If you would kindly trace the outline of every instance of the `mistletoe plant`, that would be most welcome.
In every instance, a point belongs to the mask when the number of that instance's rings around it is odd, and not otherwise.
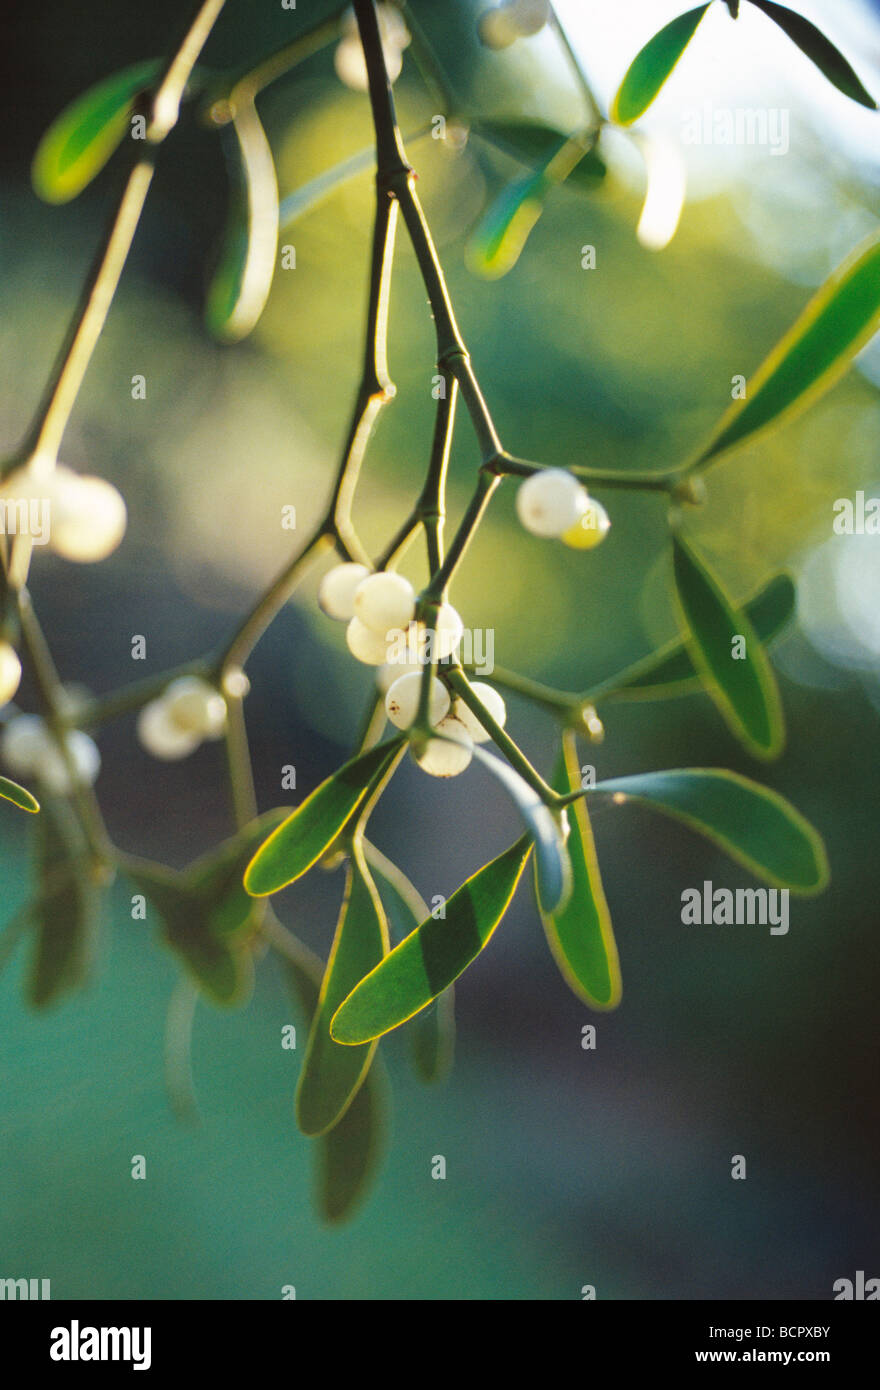
[[[71,561],[95,561],[115,549],[125,529],[125,506],[115,488],[57,463],[65,428],[113,298],[152,179],[156,157],[186,97],[227,141],[237,180],[224,247],[206,302],[209,325],[230,342],[244,337],[260,316],[278,256],[278,224],[364,164],[358,158],[282,203],[255,100],[265,87],[330,42],[342,80],[367,90],[372,118],[375,201],[362,375],[324,517],[219,649],[103,697],[79,696],[60,681],[26,586],[33,545],[24,530],[4,541],[0,694],[6,706],[0,751],[11,771],[36,780],[42,794],[34,898],[7,929],[6,950],[28,926],[36,930],[28,994],[35,1005],[49,1005],[83,982],[90,966],[97,900],[119,872],[151,903],[182,972],[169,1009],[166,1059],[171,1098],[179,1112],[192,1111],[187,1045],[197,996],[226,1007],[248,1000],[256,963],[271,948],[311,1023],[296,1096],[297,1122],[320,1145],[320,1209],[329,1220],[347,1216],[366,1186],[381,1144],[383,1096],[376,1046],[385,1033],[407,1024],[419,1073],[428,1080],[444,1074],[452,1052],[452,984],[489,943],[533,857],[538,907],[551,950],[568,985],[591,1008],[612,1009],[621,997],[618,957],[588,817],[594,802],[642,803],[705,834],[759,879],[804,895],[821,891],[829,876],[821,839],[796,809],[776,792],[720,767],[650,771],[597,783],[582,777],[578,741],[602,739],[601,708],[609,700],[663,700],[702,688],[734,735],[759,760],[777,756],[784,740],[781,702],[765,646],[785,627],[795,607],[794,585],[779,574],[743,606],[731,600],[685,531],[684,516],[703,499],[707,470],[832,385],[875,330],[880,318],[880,236],[856,250],[825,285],[694,455],[671,470],[611,472],[525,460],[502,444],[459,327],[396,117],[392,86],[410,41],[435,95],[443,76],[424,35],[424,8],[355,0],[353,14],[331,4],[316,26],[247,72],[222,76],[196,65],[225,0],[202,0],[166,63],[146,62],[99,84],[60,115],[40,145],[33,170],[38,190],[56,202],[75,196],[129,135],[129,165],[118,203],[33,424],[3,472],[7,508],[47,496],[53,503],[51,547]],[[533,535],[589,552],[600,545],[611,523],[597,493],[647,492],[667,504],[671,570],[683,638],[590,689],[569,693],[497,667],[488,685],[460,658],[463,621],[451,601],[459,568],[493,499],[504,485],[516,485],[518,518]],[[243,711],[250,654],[308,569],[329,556],[318,599],[326,616],[346,622],[350,655],[378,672],[352,756],[296,806],[257,814]],[[130,855],[111,842],[93,786],[101,762],[93,735],[109,721],[134,710],[143,746],[160,759],[184,758],[207,737],[223,740],[237,832],[182,872]],[[427,776],[454,777],[478,759],[520,809],[524,832],[467,879],[436,919],[402,871],[368,839],[369,817],[407,751]],[[395,238],[400,219],[414,250],[436,331],[436,422],[418,498],[376,557],[366,553],[353,520],[356,487],[377,417],[395,395],[385,354]],[[473,117],[476,130],[516,152],[530,170],[503,193],[471,238],[471,259],[489,275],[512,262],[554,184],[585,167],[587,189],[601,182],[600,136],[606,123],[549,4],[518,0],[474,13],[463,0],[449,11],[478,34],[489,63],[546,28],[576,76],[588,122],[576,131]],[[281,924],[268,899],[315,867],[345,863],[344,899],[326,966]],[[634,61],[614,106],[615,120],[631,122],[649,105],[708,7],[704,5],[661,33]],[[534,766],[507,727],[503,691],[514,692],[559,722],[559,761],[545,773]],[[447,466],[460,404],[475,436],[473,496],[447,537]],[[790,11],[756,0],[853,97],[867,96],[841,56]],[[28,662],[43,708],[25,715],[11,705],[20,674],[17,647]],[[408,545],[422,537],[427,578],[418,592],[396,569]],[[33,812],[40,810],[28,792],[3,780],[0,794]],[[461,129],[470,117],[447,97],[446,114]]]

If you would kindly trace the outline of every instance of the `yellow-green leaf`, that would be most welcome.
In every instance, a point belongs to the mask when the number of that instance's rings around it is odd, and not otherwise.
[[[446,903],[445,919],[427,918],[349,993],[330,1021],[330,1036],[349,1047],[366,1044],[405,1022],[427,1006],[460,975],[488,943],[511,901],[532,847],[530,836],[525,836],[467,880]]]
[[[852,360],[880,327],[880,234],[874,233],[833,273],[748,384],[744,398],[733,403],[721,421],[714,436],[692,467],[698,469],[812,403],[842,377]]]
[[[635,57],[625,75],[611,108],[611,120],[622,125],[629,125],[639,118],[654,100],[672,72],[690,42],[709,6],[703,4],[675,19],[654,35]]]
[[[0,798],[6,799],[27,812],[34,814],[40,812],[40,805],[36,798],[26,789],[8,778],[0,775]]]
[[[150,85],[161,69],[159,59],[134,64],[94,85],[64,109],[45,132],[38,146],[32,165],[32,181],[37,194],[49,203],[64,203],[76,197],[99,173],[124,138],[136,96]]]
[[[231,161],[234,185],[224,240],[217,267],[208,290],[205,312],[208,327],[222,342],[240,341],[251,332],[263,312],[273,280],[277,253],[279,218],[278,190],[273,154],[254,104],[247,101],[237,108],[231,124],[235,140]]]
[[[781,702],[774,674],[761,642],[743,609],[736,610],[703,560],[679,535],[673,534],[673,556],[676,592],[686,629],[686,643],[694,665],[710,695],[732,732],[750,752],[763,759],[778,755],[784,743],[784,726]]]
[[[581,798],[566,809],[571,830],[567,844],[572,868],[573,885],[567,904],[554,914],[540,913],[551,951],[563,977],[573,992],[591,1007],[606,1010],[614,1009],[621,999],[621,982],[618,953],[610,915],[602,883],[585,800]],[[581,776],[574,733],[566,732],[563,737],[563,753],[553,780],[553,787],[562,794],[581,788]]]
[[[367,867],[359,841],[355,838],[350,859],[344,901],[310,1032],[296,1097],[296,1114],[300,1129],[307,1135],[318,1135],[333,1127],[351,1104],[369,1069],[375,1047],[374,1041],[361,1048],[343,1047],[330,1036],[329,1024],[338,1007],[360,981],[385,957],[389,947],[387,921],[378,894]]]

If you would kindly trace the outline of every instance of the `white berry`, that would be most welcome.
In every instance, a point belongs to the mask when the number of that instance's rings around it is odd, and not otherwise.
[[[585,512],[578,522],[561,535],[562,542],[572,548],[582,550],[592,549],[603,541],[612,525],[604,506],[591,497]]]
[[[421,671],[400,676],[389,689],[385,701],[385,707],[389,720],[399,729],[408,729],[415,720],[418,710],[423,673]],[[437,724],[447,715],[450,705],[450,697],[442,682],[432,677],[429,701],[429,719],[432,726]]]
[[[17,654],[9,643],[2,641],[0,645],[0,706],[7,704],[15,695],[18,689],[21,677],[21,665]]]
[[[199,746],[201,739],[198,734],[186,732],[172,722],[167,702],[161,698],[149,703],[140,711],[137,722],[137,732],[140,743],[150,755],[163,761],[174,761],[188,756]]]
[[[532,36],[541,30],[550,19],[550,0],[506,0],[502,8],[508,14],[517,34],[524,37]]]
[[[513,19],[505,10],[497,7],[485,11],[479,18],[477,28],[479,37],[484,46],[494,50],[499,50],[510,46],[520,34]]]
[[[546,469],[530,476],[519,487],[516,499],[516,509],[522,525],[533,534],[544,538],[559,537],[576,525],[589,506],[590,499],[585,488],[572,474],[562,469]]]
[[[435,650],[434,655],[439,659],[451,656],[460,644],[464,629],[462,619],[456,610],[451,604],[444,602],[440,606],[436,613],[434,634]]]
[[[346,641],[352,655],[359,661],[367,665],[380,666],[385,663],[388,650],[388,644],[384,635],[367,626],[357,617],[353,617],[346,628]]]
[[[183,677],[174,681],[166,688],[163,698],[167,706],[171,722],[184,732],[196,734],[202,738],[218,738],[223,734],[226,723],[226,705],[224,699],[212,685],[198,677]]]
[[[420,768],[430,775],[445,778],[459,775],[466,770],[472,759],[472,742],[462,724],[454,717],[448,716],[437,725],[437,732],[446,737],[430,739],[423,753],[416,758]]]
[[[4,727],[0,743],[0,747],[5,761],[13,772],[37,777],[49,790],[60,795],[71,792],[73,784],[90,785],[96,780],[101,764],[100,754],[96,744],[87,734],[78,730],[68,730],[64,736],[67,750],[73,765],[73,780],[67,765],[67,761],[45,721],[35,716],[22,715],[17,717]]]
[[[385,637],[388,632],[407,628],[415,613],[415,593],[412,585],[401,575],[391,572],[381,572],[369,576],[357,587],[354,598],[354,616],[363,624]]]
[[[51,516],[50,525],[50,546],[56,553],[69,560],[80,562],[91,562],[104,559],[116,549],[125,533],[127,518],[125,502],[116,488],[102,478],[77,475],[66,469],[58,471],[58,477],[50,483]]]
[[[473,682],[471,688],[498,724],[503,727],[506,722],[507,714],[505,702],[501,696],[494,688],[483,682]],[[489,740],[491,736],[480,722],[477,716],[460,698],[455,701],[454,716],[461,723],[474,743],[483,743]]]
[[[370,575],[370,570],[364,565],[352,562],[347,562],[336,565],[326,573],[321,581],[318,592],[318,603],[323,612],[331,618],[342,621],[349,621],[354,615],[354,594],[361,582]]]
[[[7,766],[14,772],[25,774],[31,771],[35,758],[44,744],[45,723],[36,715],[18,715],[3,726],[0,736],[0,751]]]
[[[388,660],[376,671],[376,684],[383,696],[387,694],[392,685],[404,675],[423,670],[423,663],[417,658],[410,660]],[[391,656],[390,643],[387,655]]]

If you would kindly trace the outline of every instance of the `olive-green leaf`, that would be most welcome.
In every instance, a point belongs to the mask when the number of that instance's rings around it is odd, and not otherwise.
[[[38,146],[32,165],[32,181],[37,194],[49,203],[64,203],[76,197],[99,173],[124,138],[136,95],[151,84],[162,66],[158,59],[133,64],[93,86],[64,109],[45,132]]]
[[[223,342],[238,342],[250,333],[260,318],[268,298],[274,274],[277,253],[279,218],[278,190],[273,154],[253,102],[245,102],[238,107],[231,123],[235,141],[230,161],[234,186],[224,239],[217,266],[207,294],[205,313],[207,326]]]
[[[347,762],[319,786],[273,833],[257,851],[247,868],[244,879],[245,888],[251,896],[266,896],[278,891],[301,876],[319,859],[363,800],[373,779],[382,776],[403,744],[403,738],[394,738]]]
[[[388,1087],[380,1056],[377,1052],[362,1085],[336,1125],[317,1138],[316,1191],[318,1210],[326,1221],[337,1224],[349,1218],[364,1197],[375,1174],[387,1139]],[[297,959],[285,958],[284,967],[289,988],[305,1012],[310,1024],[317,1008],[323,971],[321,960],[297,941]]]
[[[536,858],[536,872],[539,900],[544,911],[556,912],[565,902],[571,889],[571,867],[560,820],[544,803],[537,794],[514,769],[475,744],[473,753],[503,785],[517,805],[534,841]]]
[[[544,167],[563,146],[569,137],[562,132],[539,122],[481,120],[476,127],[477,133],[492,144],[534,169]],[[586,152],[567,176],[567,183],[591,192],[595,190],[607,176],[607,166],[595,146]]]
[[[871,109],[877,109],[877,103],[863,85],[848,61],[818,28],[805,18],[786,7],[767,0],[752,0],[753,5],[774,21],[835,87],[848,97]]]
[[[679,535],[673,533],[673,558],[676,592],[686,629],[686,643],[698,674],[729,728],[750,752],[763,759],[778,755],[784,742],[784,726],[781,702],[775,678],[762,644],[743,609],[736,610],[705,563]]]
[[[573,885],[567,904],[554,914],[540,913],[550,949],[564,979],[575,994],[591,1007],[606,1010],[614,1009],[622,998],[619,961],[610,914],[604,892],[585,800],[581,798],[567,808],[570,830],[567,844],[572,866]],[[574,734],[566,732],[560,762],[554,774],[553,785],[558,792],[567,793],[581,789],[581,776]]]
[[[255,819],[234,836],[190,865],[185,874],[186,886],[198,898],[211,932],[220,937],[232,935],[248,924],[255,907],[253,899],[246,891],[243,884],[243,874],[256,848],[289,814],[285,808],[276,808]]]
[[[338,1007],[357,985],[387,955],[389,944],[387,923],[380,899],[367,867],[358,838],[353,843],[343,904],[309,1037],[296,1097],[296,1116],[300,1129],[307,1135],[319,1135],[335,1125],[352,1102],[368,1071],[375,1048],[375,1041],[357,1049],[343,1047],[330,1036],[329,1024]]]
[[[407,1029],[414,1069],[421,1080],[431,1084],[443,1079],[451,1069],[454,1051],[455,1024],[454,1005],[454,986],[450,985],[428,1006],[411,1019]],[[366,840],[364,849],[389,921],[391,938],[395,943],[405,938],[431,915],[430,909],[405,874]]]
[[[718,458],[722,454],[812,403],[842,377],[851,361],[880,327],[880,234],[875,233],[851,254],[823,285],[747,386],[745,397],[733,403],[720,422],[716,432],[691,469],[695,471]]]
[[[511,901],[532,847],[530,836],[525,836],[467,880],[447,902],[445,919],[428,918],[398,945],[347,997],[331,1019],[330,1034],[340,1043],[356,1047],[377,1038],[405,1022],[427,1006],[460,975],[488,943]]]
[[[654,100],[672,72],[692,38],[709,5],[703,4],[673,20],[656,34],[637,54],[626,73],[611,107],[611,120],[622,125],[629,125],[639,118]]]
[[[673,642],[614,677],[596,693],[596,698],[617,699],[659,699],[688,694],[703,688],[684,643]],[[778,574],[745,604],[744,610],[754,631],[762,642],[768,643],[782,631],[793,615],[796,603],[796,588],[788,574]]]
[[[0,776],[0,797],[13,803],[21,809],[31,813],[38,813],[40,809],[40,804],[34,796],[26,789],[8,778]]]
[[[99,905],[99,892],[90,872],[86,845],[77,821],[66,803],[47,804],[37,824],[38,899],[35,913],[37,936],[27,987],[28,998],[33,1007],[44,1008],[55,1003],[64,995],[81,987],[88,977],[97,941]]]
[[[797,893],[810,894],[823,890],[830,878],[824,844],[814,828],[783,796],[738,774],[721,769],[678,769],[612,779],[598,783],[587,795],[610,795],[618,805],[630,801],[644,804],[680,820],[707,837],[761,880]]]

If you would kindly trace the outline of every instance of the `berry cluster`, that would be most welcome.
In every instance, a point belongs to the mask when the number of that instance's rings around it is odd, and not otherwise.
[[[146,704],[140,712],[137,724],[138,736],[143,747],[153,756],[164,761],[174,761],[189,756],[206,739],[214,740],[222,737],[226,727],[227,707],[223,695],[214,687],[200,677],[180,677],[169,684],[160,697]]]
[[[519,38],[535,36],[547,23],[551,14],[550,0],[502,0],[501,4],[484,12],[478,22],[478,33],[481,41],[487,48],[502,49],[509,46]]]
[[[610,528],[610,520],[602,505],[590,497],[586,489],[572,474],[563,469],[545,469],[530,476],[519,487],[516,500],[517,513],[522,525],[534,535],[544,538],[558,538],[574,549],[589,550],[601,543]]]
[[[124,536],[127,522],[127,510],[122,496],[114,486],[100,477],[80,475],[64,465],[43,466],[36,457],[29,464],[13,473],[3,484],[3,496],[8,507],[20,501],[41,503],[47,507],[49,548],[65,559],[83,563],[100,561],[115,551]]]

